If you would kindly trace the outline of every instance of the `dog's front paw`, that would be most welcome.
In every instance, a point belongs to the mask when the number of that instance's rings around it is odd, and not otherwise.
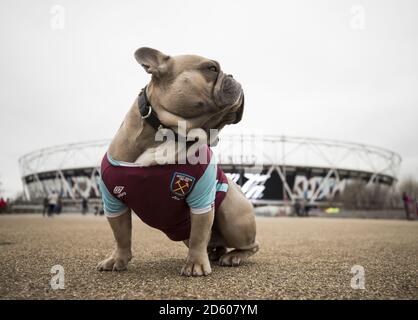
[[[186,276],[206,276],[210,274],[212,272],[210,264],[207,253],[196,256],[188,256],[186,263],[183,267],[181,271],[181,275]]]
[[[96,267],[98,271],[122,271],[127,269],[127,266],[132,257],[132,256],[130,252],[121,252],[116,250],[116,251],[111,254],[108,258],[98,263],[97,267]]]

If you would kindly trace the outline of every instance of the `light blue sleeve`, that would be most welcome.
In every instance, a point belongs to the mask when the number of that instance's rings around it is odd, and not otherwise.
[[[190,194],[187,196],[186,200],[193,214],[202,214],[208,212],[212,207],[215,201],[217,180],[216,181],[217,173],[217,162],[215,156],[216,155],[212,155],[210,162],[207,166],[205,171],[198,181],[196,182],[194,187]]]
[[[106,216],[110,218],[119,216],[127,211],[128,207],[110,193],[105,185],[102,180],[101,178],[99,181],[99,187],[101,192],[103,204],[103,209]]]

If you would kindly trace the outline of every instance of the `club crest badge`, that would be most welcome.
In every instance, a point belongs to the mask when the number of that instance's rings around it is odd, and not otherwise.
[[[172,177],[171,182],[170,188],[172,193],[177,196],[181,198],[183,198],[189,194],[194,184],[195,180],[195,178],[189,175],[182,173],[175,172]]]

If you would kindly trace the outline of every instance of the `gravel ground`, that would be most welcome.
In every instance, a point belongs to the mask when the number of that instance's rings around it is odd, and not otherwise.
[[[380,220],[309,218],[258,218],[258,238],[262,249],[243,266],[234,268],[213,266],[213,275],[203,278],[186,278],[178,275],[187,252],[184,244],[172,242],[158,231],[150,228],[134,217],[133,246],[134,257],[126,271],[118,273],[96,271],[95,266],[113,247],[112,234],[105,218],[67,214],[52,218],[43,218],[38,215],[19,215],[0,216],[0,299],[180,299],[418,299],[418,222]],[[51,267],[58,264],[65,268],[65,290],[52,290],[49,283],[52,276]],[[362,265],[365,270],[365,290],[353,290],[349,284],[353,276],[350,272],[352,265]]]

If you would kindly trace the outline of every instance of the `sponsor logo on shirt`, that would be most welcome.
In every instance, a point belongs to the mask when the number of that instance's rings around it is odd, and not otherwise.
[[[114,194],[119,194],[123,191],[124,187],[125,186],[115,186],[114,190],[113,191]]]
[[[180,198],[179,200],[183,198],[189,194],[194,184],[195,180],[195,178],[189,175],[182,173],[174,172],[174,173],[171,180],[170,189],[173,194],[177,197]],[[175,197],[172,198],[176,199]]]
[[[113,189],[113,193],[118,197],[116,198],[121,198],[126,195],[126,192],[122,192],[124,188],[124,186],[115,186],[114,191]]]

